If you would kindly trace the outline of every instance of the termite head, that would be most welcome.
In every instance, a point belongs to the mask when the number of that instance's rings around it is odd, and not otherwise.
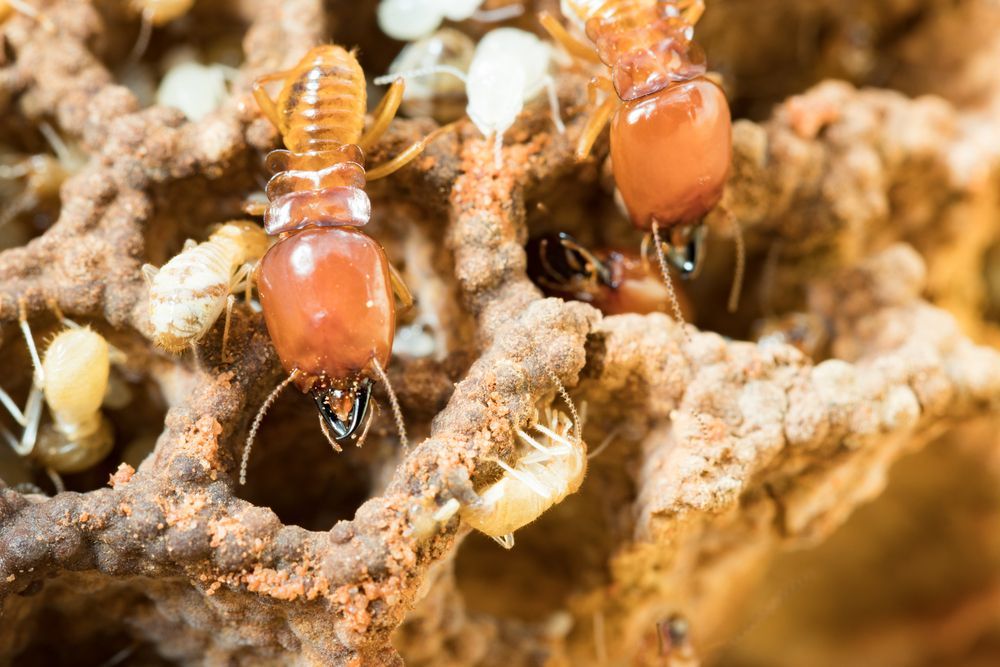
[[[615,288],[614,277],[606,264],[600,260],[565,231],[541,235],[530,239],[526,248],[528,274],[535,283],[551,291],[569,293],[588,293],[600,286]]]
[[[373,382],[370,378],[357,378],[345,385],[329,385],[313,388],[310,393],[316,404],[323,421],[330,430],[330,434],[337,443],[347,442],[356,437],[359,429],[364,425],[364,429],[360,435],[362,440],[368,424]]]

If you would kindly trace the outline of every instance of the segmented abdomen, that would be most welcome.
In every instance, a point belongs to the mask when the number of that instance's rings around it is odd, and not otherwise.
[[[335,149],[343,145],[357,143],[363,130],[367,100],[364,74],[355,56],[341,47],[334,45],[325,45],[311,49],[293,70],[277,99],[280,129],[286,148],[295,154]]]
[[[612,69],[612,80],[619,97],[626,102],[658,92],[676,82],[694,79],[707,71],[703,52],[692,42],[693,24],[700,15],[701,4],[696,0],[564,0],[563,8],[583,24],[602,61]]]
[[[211,328],[223,309],[239,251],[232,243],[206,242],[179,254],[166,263],[154,278],[150,291],[150,317],[156,343],[169,351],[179,351],[199,339]]]

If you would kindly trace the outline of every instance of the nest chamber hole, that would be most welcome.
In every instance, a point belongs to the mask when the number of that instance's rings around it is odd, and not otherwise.
[[[311,530],[328,530],[338,521],[352,518],[358,507],[370,496],[374,480],[369,459],[377,449],[376,442],[369,441],[361,448],[347,445],[342,453],[335,453],[320,431],[315,407],[311,399],[290,388],[283,393],[266,416],[254,444],[248,468],[246,486],[237,486],[237,492],[242,499],[272,509],[285,525],[295,525]]]

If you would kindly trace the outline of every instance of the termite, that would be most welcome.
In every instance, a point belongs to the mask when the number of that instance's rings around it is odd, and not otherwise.
[[[565,130],[560,114],[554,82],[549,73],[551,50],[550,46],[531,33],[513,28],[500,28],[485,35],[477,45],[467,74],[449,65],[436,65],[408,72],[401,72],[376,78],[376,84],[413,77],[445,74],[455,76],[465,83],[468,101],[467,112],[470,119],[485,137],[493,137],[495,162],[498,169],[502,162],[503,136],[523,110],[525,103],[533,99],[543,91],[547,91],[553,122],[560,133]]]
[[[388,36],[401,41],[411,41],[425,37],[437,30],[445,19],[456,22],[473,19],[485,22],[503,21],[520,15],[523,11],[522,5],[518,3],[491,10],[480,10],[486,0],[382,0],[377,11],[378,25]]]
[[[184,48],[173,51],[164,58],[164,65],[167,69],[156,91],[156,100],[158,104],[180,109],[189,120],[197,121],[219,108],[229,95],[228,82],[237,73],[234,68],[219,63],[207,64],[201,63],[193,49]]]
[[[588,88],[592,105],[596,103],[598,91],[606,91],[607,97],[588,119],[576,146],[577,159],[585,159],[606,124],[610,123],[611,158],[615,180],[633,225],[652,234],[660,264],[672,263],[685,278],[696,274],[701,263],[704,234],[703,219],[721,200],[731,160],[731,119],[728,103],[722,89],[708,78],[704,54],[692,41],[694,27],[704,10],[704,0],[562,0],[563,13],[585,31],[593,46],[574,38],[548,11],[540,14],[541,23],[551,36],[576,58],[610,67],[610,76],[595,77]],[[667,232],[666,244],[661,241],[661,231]]]
[[[265,188],[270,201],[264,213],[265,230],[278,239],[259,263],[257,282],[265,321],[280,360],[290,375],[278,386],[259,411],[247,439],[240,479],[245,482],[246,462],[258,425],[280,390],[291,383],[312,396],[320,414],[320,425],[334,448],[367,432],[372,383],[378,378],[385,383],[404,447],[407,443],[401,412],[384,372],[390,357],[395,327],[394,293],[407,308],[413,299],[379,244],[360,230],[370,219],[370,201],[364,189],[366,182],[364,151],[374,145],[389,126],[402,100],[405,84],[397,80],[375,110],[372,126],[365,132],[366,90],[365,76],[354,54],[334,44],[312,48],[294,68],[257,79],[252,89],[260,108],[280,132],[286,149],[272,151],[265,162],[275,173]],[[385,164],[367,171],[367,179],[386,177],[417,157],[432,140],[452,128],[444,125]],[[266,83],[283,82],[276,101],[266,93]]]
[[[462,115],[465,102],[465,86],[464,81],[442,70],[452,69],[463,73],[468,70],[475,52],[475,44],[472,39],[463,33],[451,28],[441,28],[431,35],[406,45],[390,65],[389,74],[394,78],[412,72],[436,72],[425,77],[415,77],[408,81],[401,108],[409,116],[430,116],[439,122],[450,122],[457,119]]]
[[[143,265],[142,270],[149,285],[149,313],[154,343],[173,354],[196,345],[213,326],[224,309],[226,313],[221,354],[225,360],[231,313],[235,299],[234,294],[244,291],[249,302],[252,270],[268,248],[269,240],[261,226],[249,221],[231,221],[221,225],[203,244],[188,240],[183,250],[158,269],[150,264]]]
[[[19,409],[7,393],[0,389],[0,401],[23,429],[20,441],[10,440],[11,447],[22,457],[32,457],[58,480],[57,473],[76,473],[87,469],[105,458],[113,446],[113,430],[101,409],[109,381],[111,359],[121,353],[110,346],[103,336],[88,327],[79,326],[59,316],[67,327],[56,334],[40,358],[27,319],[24,301],[20,305],[19,323],[31,357],[34,370],[32,385],[24,410]],[[43,399],[52,418],[51,423],[42,424]]]
[[[446,520],[458,512],[463,520],[477,530],[489,536],[506,549],[514,547],[514,532],[537,519],[544,512],[578,490],[586,474],[587,462],[586,446],[580,437],[573,420],[561,411],[549,408],[545,412],[542,421],[536,419],[533,427],[534,435],[520,428],[514,430],[522,446],[517,451],[517,460],[511,465],[499,459],[495,461],[504,471],[504,475],[480,494],[477,502],[463,505],[453,498],[440,507],[433,518],[438,521]]]
[[[670,312],[674,305],[667,286],[650,263],[645,252],[637,253],[624,249],[603,249],[592,252],[567,233],[559,232],[531,237],[526,247],[529,277],[548,295],[574,299],[590,303],[607,315],[628,313],[645,314],[655,312]],[[675,293],[680,311],[672,313],[680,322],[691,318],[693,308],[682,290]]]
[[[35,208],[43,202],[58,198],[61,187],[66,179],[81,169],[87,160],[86,155],[76,148],[67,144],[48,123],[42,122],[37,128],[51,147],[54,154],[43,153],[22,157],[15,162],[7,164],[0,164],[0,180],[22,181],[23,185],[0,215],[0,226],[6,225],[19,215]]]

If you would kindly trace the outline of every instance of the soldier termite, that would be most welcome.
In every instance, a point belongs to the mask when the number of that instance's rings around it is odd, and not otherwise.
[[[692,41],[693,29],[704,10],[704,0],[562,0],[563,13],[585,31],[593,46],[584,43],[567,32],[554,16],[544,11],[540,16],[543,27],[572,55],[591,63],[607,65],[611,76],[592,79],[590,89],[591,103],[596,104],[598,91],[604,90],[607,97],[595,110],[581,134],[577,147],[577,159],[585,159],[605,125],[611,123],[611,157],[616,184],[634,226],[652,233],[658,257],[668,283],[667,262],[673,264],[685,278],[695,275],[700,267],[704,234],[703,218],[720,201],[731,161],[731,121],[728,103],[720,87],[707,78],[704,54]],[[661,242],[661,229],[669,233],[667,243]]]
[[[541,420],[536,419],[534,425],[527,430],[516,428],[515,433],[522,446],[517,450],[518,458],[512,465],[500,460],[495,461],[504,471],[504,476],[480,493],[478,501],[464,505],[455,499],[448,500],[435,514],[434,519],[443,522],[458,512],[463,520],[471,526],[489,536],[506,549],[514,547],[514,531],[534,521],[544,512],[578,490],[586,473],[587,463],[586,445],[580,438],[573,420],[560,411],[550,408],[545,410]]]
[[[436,65],[408,72],[400,72],[376,78],[373,82],[381,84],[402,78],[448,74],[456,77],[465,82],[468,116],[484,136],[494,138],[495,164],[499,168],[502,162],[503,136],[523,110],[525,103],[533,99],[543,91],[547,91],[554,124],[560,133],[565,130],[560,114],[554,82],[549,73],[551,47],[529,32],[511,28],[501,28],[487,33],[477,45],[467,74],[449,65]]]
[[[523,6],[519,3],[492,10],[479,10],[486,0],[382,0],[378,8],[377,15],[380,28],[392,38],[403,41],[417,40],[433,33],[445,19],[457,22],[473,19],[488,22],[501,21],[518,16],[523,12]]]
[[[264,76],[254,84],[254,95],[262,111],[279,130],[287,150],[272,151],[266,162],[275,173],[265,189],[270,202],[264,211],[266,232],[279,238],[260,262],[258,286],[266,324],[281,362],[290,374],[264,403],[248,434],[241,470],[241,483],[245,480],[246,462],[260,421],[280,390],[292,383],[311,395],[320,413],[320,425],[333,446],[365,434],[371,415],[369,408],[373,382],[378,379],[385,383],[404,447],[406,438],[402,415],[386,376],[395,328],[394,292],[407,307],[413,302],[409,292],[389,262],[382,247],[359,229],[370,220],[370,201],[364,189],[367,179],[386,177],[417,157],[432,140],[451,127],[441,127],[385,164],[366,172],[363,152],[375,144],[389,126],[401,102],[405,85],[397,80],[375,110],[372,127],[364,131],[367,97],[364,73],[354,54],[334,44],[312,48],[293,69]],[[267,94],[264,86],[271,81],[283,83],[276,101]]]
[[[675,304],[666,285],[645,255],[623,249],[599,249],[592,252],[566,232],[539,235],[530,239],[526,247],[529,277],[548,295],[574,299],[590,303],[607,315],[630,313],[643,314],[655,312],[670,312]],[[684,321],[692,316],[692,304],[681,289],[675,293],[678,310],[673,312],[675,319]]]
[[[158,269],[146,263],[141,269],[149,284],[149,313],[154,343],[166,350],[175,353],[196,345],[208,332],[225,308],[226,318],[221,355],[225,359],[231,313],[236,293],[244,291],[249,301],[253,268],[268,248],[268,236],[257,224],[247,221],[231,221],[222,225],[203,244],[188,240],[181,252]]]
[[[94,465],[107,456],[113,445],[113,431],[100,409],[108,387],[111,359],[122,354],[110,346],[102,336],[88,327],[82,327],[62,318],[66,327],[55,335],[40,358],[27,320],[25,306],[21,301],[19,321],[34,367],[32,386],[24,410],[19,409],[7,393],[0,389],[0,401],[23,430],[20,440],[8,438],[9,444],[22,457],[32,457],[52,475],[58,488],[62,486],[57,474],[80,472]],[[43,401],[48,406],[52,421],[42,424]]]

